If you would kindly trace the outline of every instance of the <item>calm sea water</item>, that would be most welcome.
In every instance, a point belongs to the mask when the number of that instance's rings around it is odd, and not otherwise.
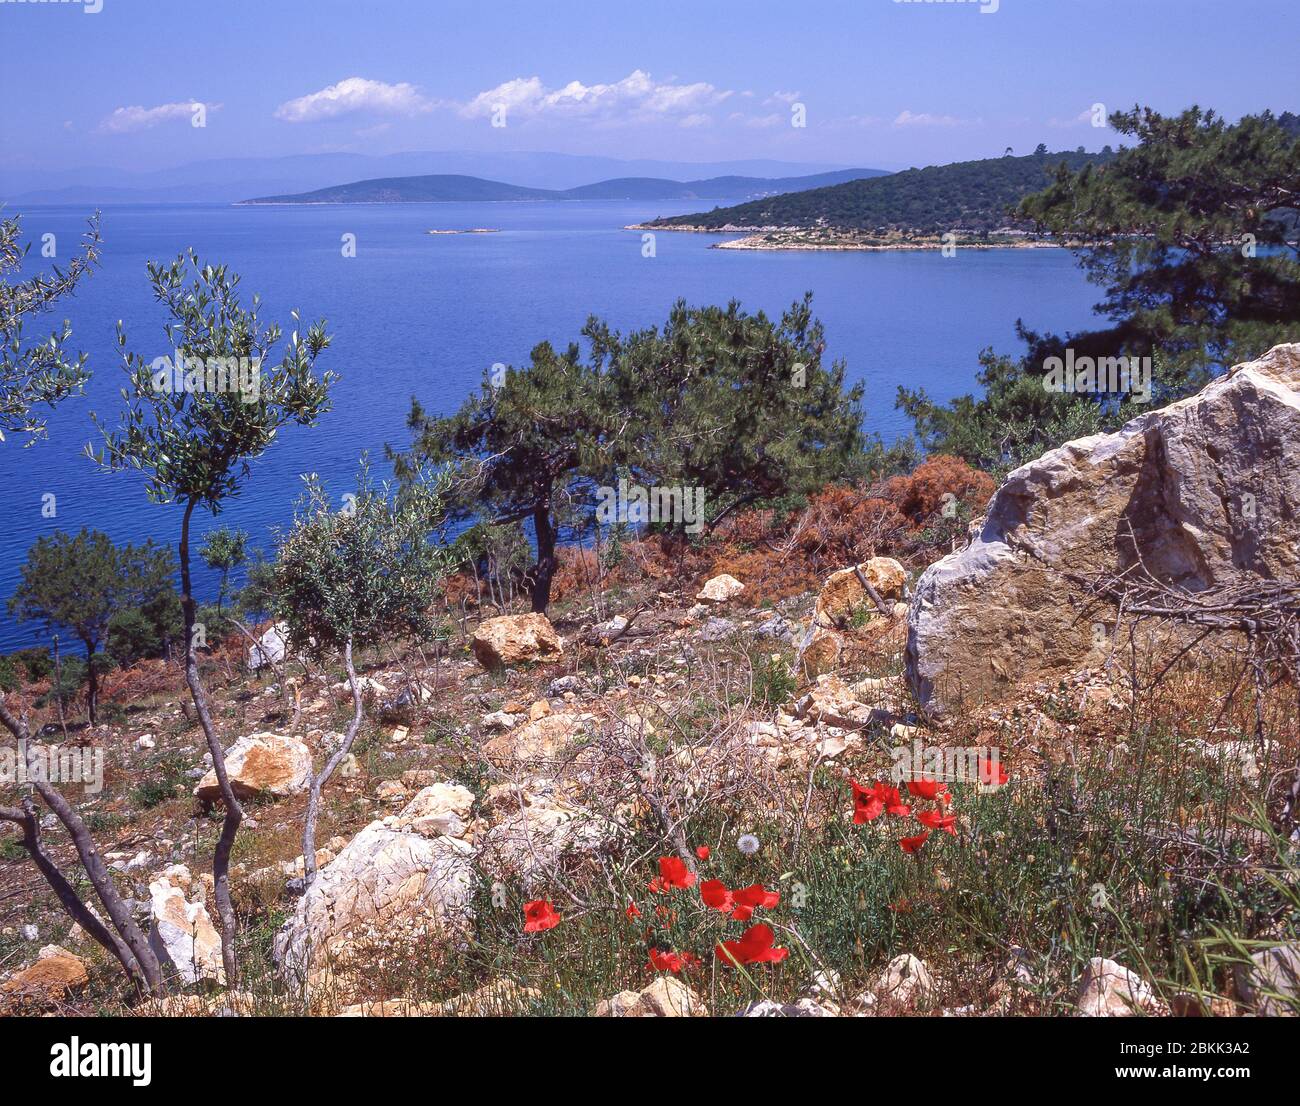
[[[621,228],[655,215],[687,212],[696,204],[603,202],[278,207],[128,206],[104,209],[104,264],[57,314],[72,319],[75,347],[88,351],[94,375],[86,396],[66,403],[50,419],[50,438],[26,450],[7,442],[0,453],[0,599],[12,595],[26,550],[39,535],[89,526],[119,541],[176,541],[181,509],[149,504],[138,475],[100,473],[80,450],[94,435],[88,413],[115,420],[124,381],[113,330],[119,318],[126,324],[129,347],[149,359],[169,353],[162,312],[150,293],[144,264],[194,246],[202,260],[225,263],[242,275],[246,294],[261,293],[264,318],[286,323],[293,307],[307,320],[325,317],[335,340],[321,363],[341,373],[332,410],[314,430],[290,428],[256,465],[245,492],[217,519],[199,518],[199,533],[223,522],[243,528],[269,549],[272,527],[289,521],[305,472],[318,471],[337,495],[349,489],[359,453],[368,449],[381,475],[384,443],[406,446],[405,418],[413,395],[437,413],[454,410],[493,362],[521,364],[538,341],[566,346],[593,312],[621,330],[663,322],[672,301],[741,304],[775,314],[810,289],[827,335],[827,356],[846,359],[848,379],[865,383],[866,426],[889,440],[911,428],[893,406],[897,385],[923,386],[941,400],[972,390],[979,351],[987,346],[1014,353],[1017,317],[1038,328],[1076,329],[1088,324],[1095,295],[1064,250],[961,251],[951,260],[934,251],[870,253],[710,251],[715,235],[660,233],[655,258],[642,257],[641,235]],[[36,268],[42,234],[52,232],[65,259],[84,226],[84,209],[35,206],[22,212],[25,237],[35,243],[27,269]],[[0,605],[0,651],[35,642],[32,625],[18,626]],[[426,229],[500,228],[494,235],[429,236]],[[215,595],[215,578],[199,571],[200,595]],[[356,235],[356,257],[343,257],[343,235]],[[47,334],[57,318],[39,319],[28,335]],[[56,496],[56,517],[41,515],[46,493]]]

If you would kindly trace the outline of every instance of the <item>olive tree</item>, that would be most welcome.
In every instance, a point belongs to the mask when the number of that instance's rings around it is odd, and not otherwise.
[[[7,276],[19,268],[30,247],[20,243],[21,225],[18,218],[0,220],[0,443],[5,442],[6,434],[27,436],[28,445],[46,433],[46,415],[43,410],[81,391],[88,377],[85,352],[70,357],[65,348],[72,332],[67,319],[45,339],[30,343],[23,335],[24,320],[53,308],[58,301],[71,294],[97,261],[100,244],[99,216],[92,219],[79,251],[64,270],[54,266],[51,273],[41,273],[11,283]]]
[[[161,994],[163,986],[159,961],[112,881],[109,869],[95,846],[86,823],[65,796],[53,784],[38,776],[28,782],[67,831],[88,879],[107,916],[107,923],[86,903],[77,887],[60,869],[43,842],[41,818],[29,795],[25,795],[18,806],[0,805],[0,820],[15,823],[23,834],[19,840],[67,913],[98,943],[117,959],[137,990]],[[0,722],[23,747],[33,738],[26,719],[10,709],[0,691]]]
[[[230,854],[243,814],[227,775],[224,752],[212,720],[198,665],[199,628],[192,585],[190,535],[192,516],[199,507],[218,515],[225,501],[240,494],[250,474],[250,463],[272,445],[282,427],[292,424],[312,426],[327,409],[335,373],[316,371],[316,362],[331,342],[321,321],[300,332],[297,314],[279,361],[271,360],[283,334],[278,324],[265,325],[259,316],[260,299],[255,295],[248,309],[240,303],[239,277],[224,266],[202,265],[192,249],[168,264],[149,263],[148,272],[154,295],[170,316],[164,332],[179,364],[126,351],[127,336],[119,323],[118,339],[129,384],[122,392],[126,405],[120,426],[110,428],[92,415],[104,438],[101,449],[87,449],[105,470],[137,470],[145,475],[147,498],[156,503],[182,506],[178,552],[184,632],[185,676],[213,765],[226,814],[213,857],[214,895],[222,925],[222,952],[227,984],[236,985],[235,921],[229,883]]]
[[[444,519],[445,480],[434,481],[421,469],[394,492],[388,484],[374,485],[363,457],[355,489],[341,511],[333,508],[318,477],[311,475],[293,525],[279,544],[270,589],[276,616],[288,625],[291,647],[315,657],[341,656],[352,694],[353,714],[342,741],[311,781],[303,836],[304,886],[315,879],[315,833],[322,790],[351,748],[363,720],[363,701],[355,670],[354,651],[402,636],[427,640],[437,627],[430,613],[451,560],[436,531]]]

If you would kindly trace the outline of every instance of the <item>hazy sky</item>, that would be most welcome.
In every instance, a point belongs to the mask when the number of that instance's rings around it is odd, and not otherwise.
[[[7,165],[54,169],[90,165],[153,169],[206,158],[347,150],[365,153],[446,149],[540,150],[688,160],[764,157],[892,168],[1031,150],[1040,140],[1054,148],[1099,147],[1115,137],[1090,125],[1086,115],[1097,102],[1110,110],[1139,102],[1170,111],[1198,102],[1233,118],[1250,111],[1295,109],[1300,18],[1295,0],[791,0],[634,0],[447,3],[430,0],[0,0],[0,158]],[[206,105],[206,126],[192,126],[195,102]],[[505,105],[505,126],[492,126],[497,105]],[[799,104],[807,126],[790,125]]]

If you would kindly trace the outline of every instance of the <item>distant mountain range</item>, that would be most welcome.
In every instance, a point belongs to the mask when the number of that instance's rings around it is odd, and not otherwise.
[[[161,170],[135,171],[104,167],[48,170],[10,165],[0,167],[0,201],[5,204],[66,203],[70,204],[131,203],[232,202],[252,197],[292,194],[335,186],[341,182],[424,175],[463,175],[498,181],[521,181],[536,189],[565,190],[611,179],[660,178],[678,182],[722,177],[784,178],[842,170],[844,165],[754,159],[699,163],[646,159],[622,160],[611,157],[532,152],[423,151],[376,156],[350,153],[334,153],[204,160]]]
[[[803,176],[773,178],[730,175],[697,180],[678,181],[659,177],[621,177],[565,189],[549,189],[515,185],[473,176],[446,174],[369,179],[298,193],[266,196],[240,201],[247,204],[321,204],[474,201],[656,200],[733,199],[796,192],[884,174],[881,170],[848,169]]]
[[[1012,222],[1009,212],[1023,196],[1046,187],[1055,168],[1063,162],[1074,172],[1086,164],[1106,161],[1110,155],[1079,152],[1045,152],[1019,157],[1010,156],[921,168],[770,197],[698,213],[656,219],[647,225],[703,229],[830,228],[862,232],[901,232],[930,235],[954,231],[986,233]]]

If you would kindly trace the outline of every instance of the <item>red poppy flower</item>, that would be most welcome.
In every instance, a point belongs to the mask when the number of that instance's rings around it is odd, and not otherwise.
[[[946,793],[946,785],[940,781],[923,777],[907,782],[907,788],[909,793],[916,797],[929,800],[943,797]]]
[[[716,958],[731,966],[768,962],[775,963],[785,959],[788,954],[788,949],[774,947],[775,936],[770,926],[760,923],[751,927],[736,941],[723,941],[715,949]]]
[[[899,790],[894,787],[884,787],[883,799],[887,813],[894,816],[905,817],[911,813],[911,807],[903,802]]]
[[[655,971],[675,973],[681,971],[686,964],[681,954],[669,951],[662,951],[652,947],[649,951],[649,961],[651,968]]]
[[[780,901],[779,892],[766,890],[761,883],[756,883],[746,888],[739,889],[734,892],[734,900],[739,905],[749,907],[753,909],[759,908],[770,909],[775,907]]]
[[[915,836],[901,839],[899,843],[903,851],[908,854],[914,854],[922,847],[930,835],[930,831],[927,830]]]
[[[957,832],[955,828],[956,814],[945,815],[940,811],[926,811],[916,815],[917,821],[932,830],[942,830],[955,836]]]
[[[692,887],[696,881],[696,876],[688,870],[684,861],[678,857],[659,857],[658,864],[663,888],[675,888],[684,889]]]
[[[539,932],[548,930],[559,924],[561,918],[549,901],[543,900],[534,900],[525,904],[523,910],[525,921],[524,932]]]
[[[647,886],[649,891],[656,894],[666,893],[668,888],[664,881],[661,877],[654,877],[649,881]]]
[[[981,783],[999,787],[1005,785],[1010,777],[999,761],[991,758],[977,758],[978,775]]]
[[[850,783],[853,790],[854,804],[853,824],[861,824],[875,820],[885,811],[885,785],[877,783],[870,788],[864,788],[851,778]]]
[[[731,913],[733,906],[733,894],[720,879],[711,879],[700,884],[700,892],[701,898],[705,905],[727,914]]]
[[[641,917],[641,912],[634,902],[630,901],[625,911],[628,921],[632,921],[637,918]]]
[[[701,845],[696,848],[695,851],[697,858],[701,860],[708,860],[711,852],[709,845]]]

